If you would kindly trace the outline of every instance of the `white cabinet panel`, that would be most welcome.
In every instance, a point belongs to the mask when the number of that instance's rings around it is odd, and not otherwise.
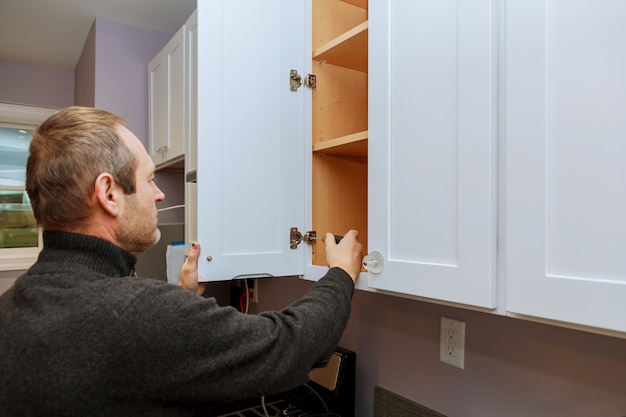
[[[242,0],[212,0],[199,2],[197,12],[197,143],[189,165],[198,181],[188,185],[188,205],[196,205],[195,219],[188,221],[188,242],[197,240],[201,243],[203,256],[200,263],[201,280],[224,280],[245,274],[294,275],[303,273],[304,248],[290,249],[289,227],[302,227],[304,214],[303,202],[304,190],[304,104],[311,94],[303,89],[294,93],[289,90],[289,69],[303,70],[305,59],[304,45],[305,13],[304,1],[280,0],[253,2]]]
[[[157,149],[164,149],[168,141],[168,118],[169,98],[167,92],[168,79],[167,68],[167,64],[163,58],[163,52],[161,52],[150,62],[148,67],[149,87],[149,153],[155,165],[163,161],[163,157],[157,153]]]
[[[626,328],[626,259],[623,252],[626,247],[626,108],[626,2],[615,0],[582,0],[563,2],[537,0],[508,2],[506,12],[507,39],[506,48],[506,224],[507,246],[506,254],[507,310],[515,313],[625,332]]]
[[[184,27],[182,27],[167,44],[164,48],[148,65],[149,85],[149,153],[155,165],[162,166],[175,159],[180,159],[184,155],[185,137],[184,127],[185,113],[184,105],[185,65]]]
[[[385,267],[380,274],[368,274],[370,287],[429,298],[489,308],[496,306],[495,269],[496,206],[495,187],[496,183],[495,78],[496,15],[493,3],[487,0],[464,1],[394,1],[370,2],[369,25],[370,53],[369,87],[370,101],[369,158],[369,249],[381,252],[385,258]]]

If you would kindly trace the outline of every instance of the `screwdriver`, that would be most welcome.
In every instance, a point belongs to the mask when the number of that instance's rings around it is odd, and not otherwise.
[[[308,240],[313,240],[325,242],[326,238],[325,236],[323,237],[309,236]],[[341,241],[344,236],[340,235],[334,235],[335,239],[335,241],[337,244]]]

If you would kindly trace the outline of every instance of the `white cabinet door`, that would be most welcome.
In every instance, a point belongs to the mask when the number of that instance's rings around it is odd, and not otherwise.
[[[439,1],[390,0],[369,2],[369,204],[368,208],[369,250],[382,252],[385,267],[380,274],[368,273],[369,286],[376,289],[488,308],[496,307],[496,73],[497,14],[493,2],[488,0],[456,1]]]
[[[626,2],[619,0],[575,0],[564,2],[537,0],[507,1],[506,20],[506,239],[507,310],[514,313],[600,328],[626,332],[626,118]]]
[[[185,111],[184,107],[185,65],[184,28],[183,26],[167,44],[163,50],[148,65],[149,79],[149,152],[156,166],[163,165],[176,158],[180,159],[184,154],[184,145],[185,141],[184,132]]]
[[[186,204],[197,208],[187,220],[187,242],[198,240],[203,248],[199,271],[201,281],[233,279],[245,275],[295,275],[304,272],[304,244],[295,249],[290,248],[290,227],[302,227],[304,214],[304,131],[305,104],[311,93],[304,88],[292,93],[289,87],[290,69],[303,73],[310,64],[310,46],[306,52],[305,31],[310,29],[310,11],[303,0],[268,0],[260,2],[247,0],[205,0],[197,3],[197,124],[196,151],[190,154],[187,176],[189,182]]]
[[[157,153],[157,150],[162,150],[167,146],[168,126],[168,116],[169,100],[167,86],[167,65],[164,59],[164,51],[162,51],[148,64],[149,96],[149,136],[148,151],[152,159],[155,164],[162,162],[163,157]]]

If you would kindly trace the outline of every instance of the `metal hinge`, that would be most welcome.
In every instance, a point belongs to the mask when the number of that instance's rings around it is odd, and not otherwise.
[[[290,249],[297,249],[298,245],[303,241],[309,244],[312,244],[316,242],[316,231],[309,231],[303,234],[299,231],[297,227],[290,227]]]
[[[156,150],[156,153],[160,155],[162,159],[160,160],[164,161],[166,160],[168,151],[168,146],[166,145],[164,145],[162,146]]]
[[[311,88],[316,88],[316,76],[312,74],[309,74],[304,77],[304,79],[298,74],[297,70],[292,69],[290,72],[290,91],[297,91],[300,86],[304,85]]]

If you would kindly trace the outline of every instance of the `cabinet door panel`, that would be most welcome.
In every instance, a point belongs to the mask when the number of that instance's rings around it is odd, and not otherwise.
[[[153,60],[149,64],[148,68],[149,78],[149,110],[150,114],[149,137],[149,151],[155,165],[159,165],[183,155],[185,138],[184,123],[185,112],[184,107],[184,84],[185,60],[184,27],[179,30]]]
[[[172,159],[184,154],[184,147],[185,137],[184,122],[185,112],[184,101],[185,83],[184,79],[185,73],[185,54],[184,27],[175,36],[175,43],[169,43],[167,51],[168,74],[169,104],[169,128],[167,158]]]
[[[423,297],[489,308],[496,306],[495,275],[495,247],[496,225],[495,170],[495,68],[496,20],[495,6],[488,0],[466,1],[395,1],[371,2],[369,18],[370,57],[369,200],[369,249],[381,252],[385,258],[385,267],[380,274],[369,274],[369,287]]]
[[[622,24],[626,18],[626,3],[619,1],[578,0],[565,3],[539,0],[525,1],[507,3],[506,86],[507,108],[506,211],[507,248],[506,252],[507,310],[514,313],[626,332],[626,258],[623,253],[626,246],[626,140],[626,54],[626,27]]]
[[[156,151],[167,145],[169,129],[168,118],[168,111],[169,101],[167,84],[168,84],[167,64],[164,58],[166,54],[162,50],[149,64],[148,68],[149,86],[149,151],[153,161],[156,164],[163,162],[163,157]]]
[[[303,244],[296,250],[290,249],[289,227],[302,227],[304,214],[303,204],[304,104],[308,93],[302,88],[295,93],[289,90],[289,73],[292,68],[301,71],[304,67],[304,31],[306,27],[304,1],[276,0],[257,2],[242,0],[214,0],[198,2],[197,55],[197,151],[190,165],[196,167],[197,183],[189,186],[189,198],[197,204],[196,220],[190,222],[189,240],[199,240],[202,246],[203,258],[200,267],[201,280],[223,280],[247,274],[280,275],[294,275],[303,273]]]

